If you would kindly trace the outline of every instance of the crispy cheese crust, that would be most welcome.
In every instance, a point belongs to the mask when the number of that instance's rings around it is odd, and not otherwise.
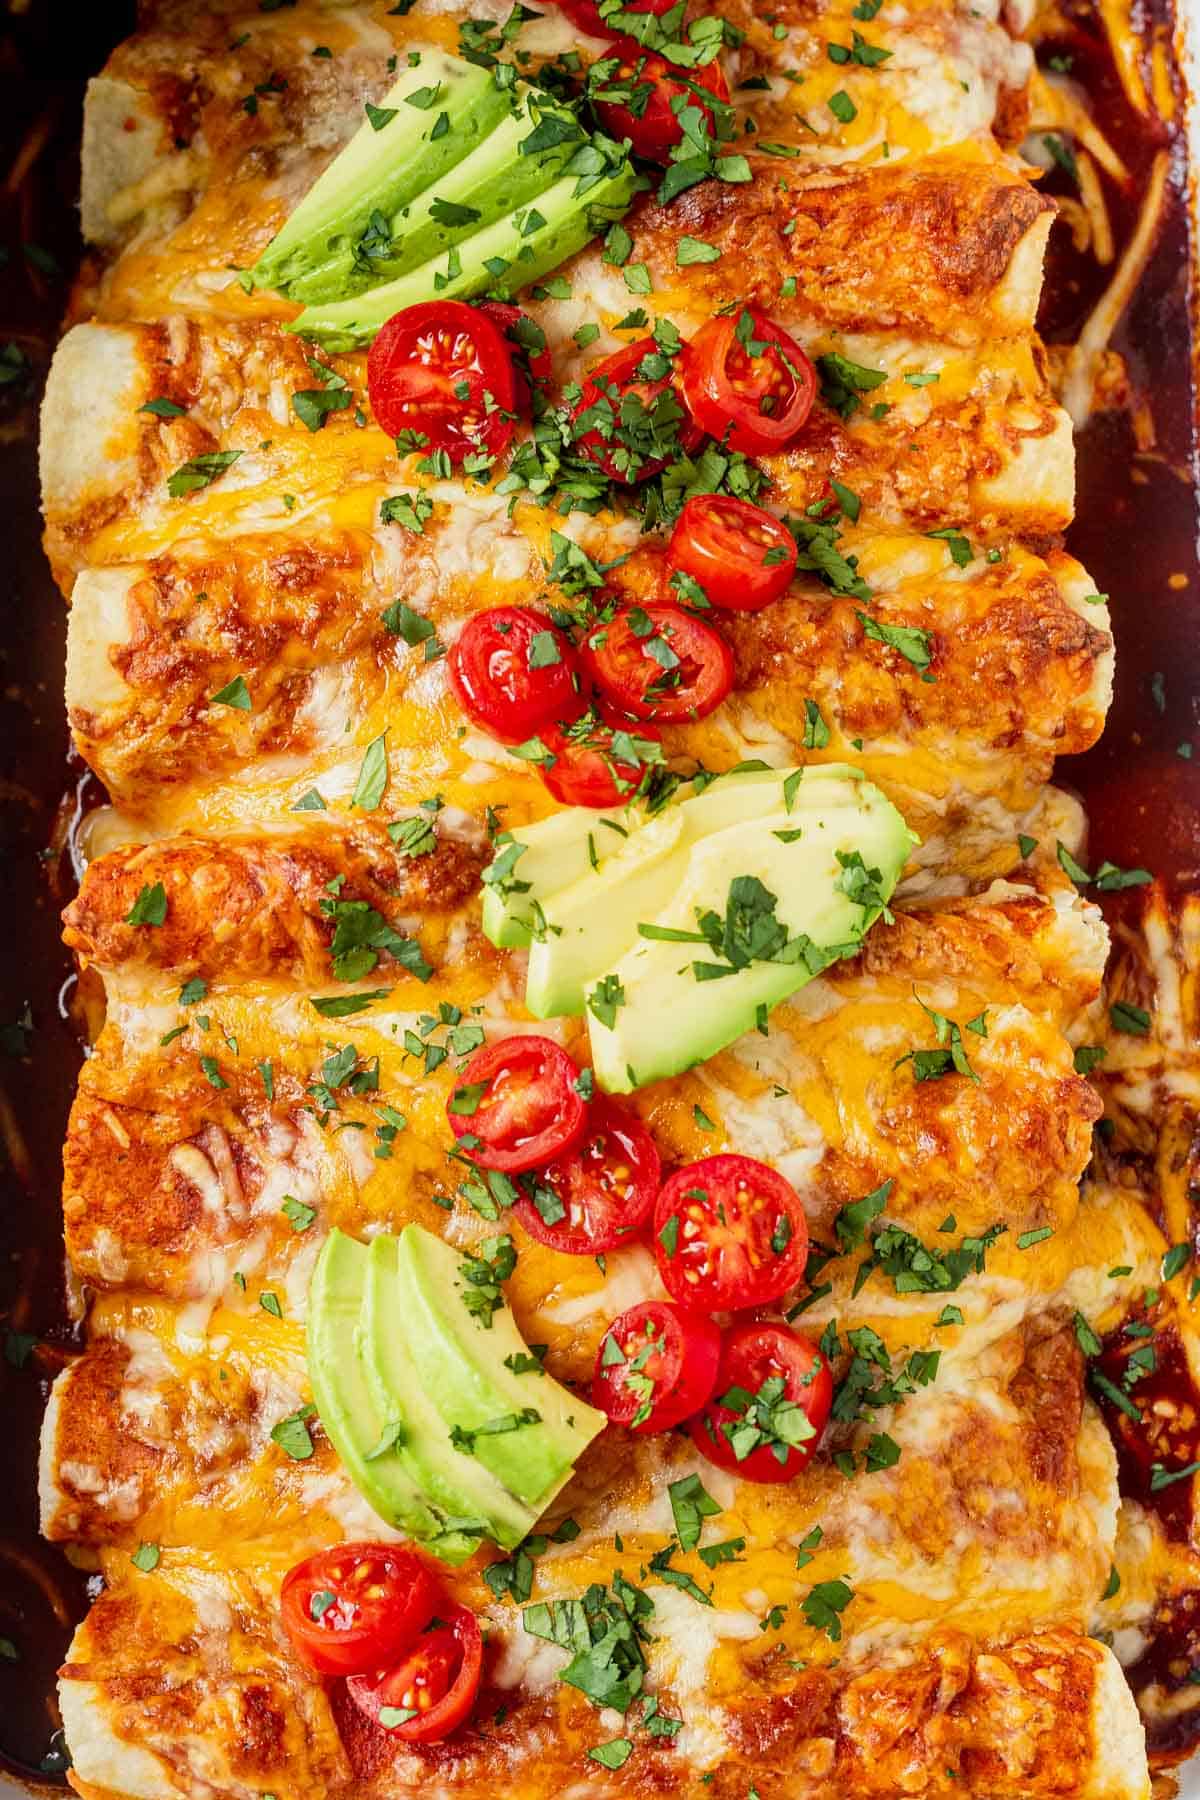
[[[108,1016],[81,1077],[64,1155],[67,1252],[88,1297],[88,1351],[54,1385],[42,1446],[43,1528],[94,1560],[106,1583],[62,1669],[62,1711],[84,1800],[307,1800],[655,1795],[710,1799],[1148,1800],[1139,1716],[1112,1649],[1090,1633],[1137,1628],[1180,1572],[1166,1551],[1118,1603],[1104,1584],[1152,1526],[1118,1509],[1114,1449],[1085,1387],[1076,1316],[1107,1332],[1156,1278],[1168,1239],[1130,1185],[1083,1178],[1101,1105],[1073,1052],[1098,1038],[1107,931],[1054,864],[1054,841],[1079,849],[1079,807],[1048,785],[1055,759],[1096,741],[1111,694],[1112,646],[1102,596],[1058,541],[1074,504],[1070,433],[1033,330],[1052,209],[1018,157],[1032,56],[987,5],[884,5],[864,29],[889,56],[873,68],[829,57],[862,22],[850,0],[788,0],[771,15],[732,0],[727,72],[750,153],[748,182],[703,181],[666,209],[644,194],[626,219],[650,314],[691,335],[717,310],[757,300],[816,357],[840,354],[878,373],[868,406],[820,399],[798,440],[763,463],[773,509],[803,513],[841,482],[861,503],[837,537],[880,625],[928,633],[928,670],[866,632],[862,601],[806,572],[771,609],[726,619],[737,687],[711,718],[663,733],[673,770],[855,760],[921,835],[890,925],[702,1067],[632,1097],[669,1164],[728,1150],[764,1158],[795,1183],[827,1263],[784,1302],[845,1370],[854,1343],[910,1377],[903,1400],[835,1424],[802,1481],[757,1487],[704,1464],[684,1436],[601,1435],[545,1521],[579,1526],[529,1560],[533,1601],[573,1597],[622,1573],[653,1601],[647,1680],[673,1737],[597,1712],[558,1677],[566,1655],[522,1628],[522,1603],[485,1581],[486,1549],[446,1580],[488,1625],[483,1688],[472,1722],[442,1744],[402,1750],[299,1664],[279,1624],[278,1584],[298,1559],[337,1538],[386,1535],[312,1418],[310,1455],[288,1456],[273,1431],[310,1401],[303,1332],[308,1282],[324,1235],[424,1225],[464,1248],[508,1228],[519,1252],[507,1297],[555,1376],[583,1391],[613,1315],[664,1290],[646,1245],[570,1258],[485,1215],[448,1150],[444,1105],[467,1044],[524,1026],[520,956],[495,951],[480,931],[480,873],[494,835],[551,809],[537,770],[465,722],[446,684],[444,650],[479,609],[562,597],[547,570],[572,540],[631,601],[668,596],[663,536],[623,510],[586,516],[417,466],[369,417],[362,354],[323,357],[355,399],[312,432],[291,403],[315,379],[286,302],[237,282],[415,47],[456,48],[464,10],[438,0],[268,7],[162,0],[90,88],[85,125],[83,224],[93,247],[46,390],[42,456],[47,551],[71,607],[66,696],[74,741],[108,788],[65,942],[104,982]],[[548,341],[555,395],[631,335],[632,284],[595,244],[565,268],[571,297],[522,296]],[[987,1248],[953,1292],[899,1286],[838,1233],[842,1208],[887,1183],[887,1221],[943,1251],[973,1236]],[[419,949],[421,968],[381,950],[362,1011],[330,1019],[311,1001],[340,994],[330,900],[366,904]],[[676,1540],[668,1485],[696,1473],[719,1502],[727,1557],[660,1559]],[[933,1044],[931,1016],[984,1022],[969,1044],[973,1076],[917,1081],[909,1053]],[[604,51],[550,6],[521,27],[526,66]],[[219,481],[173,498],[171,472],[214,450],[241,453]],[[388,781],[379,807],[352,803],[364,754],[383,739]],[[423,489],[431,508],[419,535],[379,517],[383,498]],[[586,1756],[628,1727],[636,1749],[622,1772]],[[806,1600],[839,1580],[853,1595],[829,1628]],[[434,627],[412,645],[383,615],[401,601]],[[163,924],[132,923],[137,896],[162,885]],[[678,266],[683,235],[714,246],[718,259]],[[580,1021],[550,1027],[581,1054]],[[249,707],[214,699],[240,678]],[[363,1079],[334,1082],[337,1056]]]

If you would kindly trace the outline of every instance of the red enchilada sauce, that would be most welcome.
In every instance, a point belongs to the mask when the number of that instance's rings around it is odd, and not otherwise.
[[[1170,184],[1163,228],[1142,281],[1112,340],[1129,373],[1129,406],[1096,414],[1077,436],[1077,515],[1066,542],[1109,596],[1118,656],[1114,699],[1102,740],[1089,754],[1058,763],[1055,780],[1080,792],[1090,818],[1089,867],[1105,860],[1148,869],[1173,896],[1200,890],[1200,569],[1197,562],[1198,521],[1188,222],[1183,188]],[[1142,1416],[1140,1420],[1098,1395],[1117,1450],[1120,1491],[1159,1516],[1169,1540],[1186,1545],[1193,1538],[1196,1482],[1189,1468],[1200,1459],[1200,1405],[1178,1336],[1150,1313],[1132,1318],[1107,1344],[1097,1366]],[[1124,1671],[1143,1711],[1152,1764],[1163,1768],[1190,1756],[1200,1742],[1200,1592],[1186,1591],[1163,1601],[1148,1629],[1145,1648]],[[1168,147],[1182,164],[1180,137],[1130,107],[1113,69],[1093,8],[1078,7],[1079,30],[1039,48],[1039,61],[1066,53],[1090,98],[1092,115],[1133,173],[1128,196],[1105,182],[1118,258],[1134,227],[1154,155]],[[1062,224],[1052,234],[1040,326],[1048,344],[1074,342],[1098,294],[1097,266],[1076,253]],[[1145,890],[1101,897],[1111,922],[1138,917]],[[1066,175],[1056,170],[1046,183],[1051,193],[1071,193]],[[1141,1355],[1147,1368],[1127,1385],[1130,1358]]]
[[[1157,1514],[1170,1541],[1187,1545],[1192,1539],[1196,1473],[1200,1470],[1200,1405],[1179,1338],[1171,1328],[1156,1329],[1151,1315],[1131,1319],[1110,1338],[1096,1366],[1121,1402],[1097,1393],[1116,1448],[1121,1492]],[[1124,1670],[1144,1715],[1149,1749],[1157,1766],[1166,1766],[1192,1755],[1200,1738],[1200,1590],[1187,1589],[1162,1600],[1145,1632],[1146,1646]]]

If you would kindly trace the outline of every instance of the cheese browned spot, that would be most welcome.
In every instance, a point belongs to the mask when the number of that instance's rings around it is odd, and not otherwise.
[[[1041,260],[1053,205],[987,153],[966,149],[782,188],[778,163],[760,156],[753,161],[754,181],[748,188],[713,182],[691,188],[669,209],[646,202],[629,227],[653,269],[670,281],[676,237],[682,232],[718,246],[723,260],[691,271],[691,289],[718,305],[729,289],[729,264],[736,266],[743,298],[770,310],[786,278],[796,279],[795,306],[823,326],[849,332],[899,326],[912,335],[970,343],[986,330],[1001,335],[1030,329],[1040,288]]]

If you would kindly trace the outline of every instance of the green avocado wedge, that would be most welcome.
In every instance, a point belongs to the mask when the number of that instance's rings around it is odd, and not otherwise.
[[[483,872],[484,893],[482,923],[484,933],[497,948],[528,947],[542,923],[547,902],[619,853],[653,816],[635,801],[609,812],[580,806],[560,809],[539,820],[502,833],[495,839],[493,860]],[[695,817],[711,816],[713,823],[734,823],[742,814],[744,790],[765,785],[778,799],[786,772],[762,767],[732,770],[697,787],[686,787],[672,806],[691,809],[708,793],[713,797]]]
[[[471,1441],[470,1461],[483,1467],[538,1517],[571,1474],[577,1459],[606,1424],[605,1416],[544,1372],[517,1372],[529,1359],[528,1349],[506,1304],[490,1313],[476,1304],[478,1292],[466,1278],[463,1255],[428,1231],[410,1223],[396,1240],[377,1239],[371,1257],[386,1256],[395,1273],[394,1295],[415,1379],[439,1398],[439,1406],[453,1431]]]
[[[551,271],[624,214],[643,181],[630,160],[629,147],[588,129],[577,105],[518,77],[510,62],[487,68],[427,45],[409,51],[409,65],[377,104],[366,104],[366,121],[323,172],[243,279],[251,286],[275,289],[304,309],[288,328],[334,352],[368,345],[389,318],[411,306],[436,300],[511,295]]]
[[[353,1482],[383,1520],[426,1545],[443,1560],[453,1564],[464,1562],[478,1548],[479,1536],[446,1529],[445,1520],[431,1507],[394,1447],[387,1447],[387,1437],[398,1420],[381,1416],[374,1405],[354,1343],[364,1295],[368,1261],[368,1247],[334,1229],[327,1240],[313,1274],[308,1300],[307,1357],[314,1400],[323,1426]]]
[[[510,95],[511,112],[476,147],[429,185],[381,227],[382,214],[375,214],[376,227],[311,274],[288,282],[288,298],[307,304],[341,300],[395,279],[440,256],[505,215],[538,199],[556,180],[569,156],[586,135],[572,111],[520,84]],[[527,148],[544,140],[544,150]]]
[[[587,996],[587,1016],[597,1082],[606,1092],[626,1092],[693,1067],[766,1020],[767,1013],[839,958],[853,953],[882,914],[915,842],[897,809],[855,770],[831,765],[807,770],[789,809],[745,821],[701,838],[690,850],[682,880],[657,917],[630,919],[629,948],[597,977]]]
[[[508,834],[485,877],[484,930],[495,944],[529,946],[526,1003],[535,1016],[586,1015],[597,1081],[609,1092],[624,1092],[690,1068],[762,1022],[767,1011],[843,955],[852,954],[885,909],[916,840],[893,804],[851,764],[819,764],[805,768],[734,770],[676,798],[650,818],[634,805],[611,817],[608,830],[588,809],[570,809]]]
[[[514,831],[502,833],[495,838],[493,860],[484,871],[482,929],[497,948],[523,948],[528,946],[546,896],[568,887],[620,850],[622,845],[644,820],[632,807],[604,813],[590,808],[567,808]]]
[[[354,267],[355,248],[376,212],[391,219],[485,141],[512,109],[511,97],[487,71],[429,46],[414,47],[417,63],[405,69],[353,137],[314,184],[263,253],[252,272],[255,285],[289,291],[289,284],[327,269],[336,291],[335,269]]]
[[[685,878],[694,847],[710,836],[741,822],[780,812],[785,808],[784,775],[773,771],[730,775],[669,807],[628,834],[599,868],[586,870],[574,883],[542,900],[542,930],[530,945],[525,997],[528,1009],[539,1018],[584,1014],[587,989],[630,947],[630,920],[654,920],[666,909]]]
[[[426,1384],[411,1355],[411,1336],[396,1278],[397,1237],[382,1233],[369,1245],[363,1307],[357,1331],[357,1350],[376,1409],[384,1416],[402,1420],[402,1435],[396,1451],[418,1488],[438,1510],[450,1518],[479,1521],[483,1534],[510,1549],[528,1534],[537,1515],[518,1497],[511,1493],[482,1463],[455,1446],[451,1436],[454,1418],[447,1406],[449,1392]],[[466,1363],[451,1370],[450,1383],[473,1383],[476,1371]]]
[[[487,1537],[508,1550],[517,1547],[573,1471],[577,1458],[607,1422],[602,1415],[543,1371],[494,1287],[486,1300],[467,1276],[469,1257],[413,1223],[398,1235],[379,1233],[368,1246],[334,1229],[323,1247],[310,1285],[307,1342],[310,1382],[322,1423],[352,1481],[380,1516],[449,1564],[463,1563]]]
[[[503,297],[518,292],[575,254],[627,209],[639,179],[622,150],[597,136],[576,148],[564,166],[564,174],[533,202],[520,207],[467,236],[443,258],[427,261],[395,280],[340,301],[309,305],[287,329],[317,341],[329,351],[347,350],[370,343],[385,321],[404,308],[433,299],[467,299],[485,292]]]

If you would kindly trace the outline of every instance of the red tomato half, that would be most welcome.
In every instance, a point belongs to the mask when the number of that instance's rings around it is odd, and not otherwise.
[[[730,648],[712,627],[669,602],[623,608],[610,620],[600,622],[590,630],[581,648],[583,666],[604,695],[618,708],[637,719],[666,722],[699,719],[714,711],[733,686],[734,666]]]
[[[662,1165],[653,1138],[635,1115],[603,1095],[591,1104],[583,1137],[573,1151],[537,1173],[537,1198],[523,1197],[514,1209],[527,1231],[542,1244],[573,1255],[596,1255],[625,1243],[649,1218],[658,1189]]]
[[[665,1431],[698,1411],[710,1399],[717,1377],[721,1340],[717,1326],[707,1316],[669,1302],[645,1301],[625,1311],[612,1324],[601,1343],[593,1377],[592,1402],[614,1422],[642,1434]]]
[[[479,1687],[482,1663],[482,1636],[476,1616],[464,1607],[452,1607],[448,1622],[419,1637],[399,1664],[377,1672],[359,1674],[347,1682],[348,1693],[361,1710],[390,1735],[404,1743],[429,1743],[443,1740],[467,1718]]]
[[[592,712],[570,727],[553,726],[538,733],[553,761],[539,765],[539,772],[550,793],[563,804],[602,808],[621,806],[638,792],[653,760],[649,747],[658,745],[654,729],[643,724],[629,730],[599,719]]]
[[[733,1326],[724,1336],[713,1398],[688,1429],[697,1448],[716,1465],[755,1482],[788,1481],[810,1462],[831,1409],[832,1379],[827,1359],[809,1339],[778,1323],[748,1322]]]
[[[611,37],[615,27],[603,19],[595,0],[559,0],[560,9],[582,30],[600,38]],[[640,13],[650,13],[659,16],[668,11],[677,0],[631,0],[624,10]]]
[[[455,1136],[470,1140],[463,1146],[472,1161],[483,1167],[513,1174],[538,1167],[571,1148],[582,1135],[586,1121],[586,1105],[577,1088],[579,1070],[572,1060],[553,1040],[533,1034],[511,1036],[481,1048],[472,1056],[460,1074],[448,1102],[448,1118]]]
[[[294,1567],[283,1580],[280,1603],[283,1625],[295,1649],[310,1668],[322,1674],[357,1674],[405,1651],[434,1615],[439,1599],[436,1579],[423,1561],[411,1551],[374,1542],[348,1542],[319,1552]]]
[[[549,616],[531,607],[496,607],[472,616],[449,653],[448,670],[450,685],[464,712],[473,722],[505,743],[518,744],[535,734],[542,725],[578,714],[583,708],[576,676],[577,657],[567,638],[555,628]]]
[[[713,107],[705,102],[705,95],[727,105],[730,91],[718,61],[686,72],[631,41],[617,41],[609,53],[620,57],[620,65],[599,91],[621,90],[622,99],[594,99],[594,108],[605,130],[618,141],[628,138],[636,154],[659,163],[669,162],[671,149],[684,138],[678,114],[687,106],[699,107],[710,133],[716,131]]]
[[[367,370],[369,400],[379,426],[394,437],[407,430],[423,434],[431,450],[443,449],[456,461],[475,449],[500,455],[512,437],[517,394],[513,357],[501,329],[479,309],[453,299],[416,304],[392,316],[381,329],[369,350]]]
[[[799,1197],[782,1175],[756,1159],[728,1153],[694,1162],[676,1171],[661,1188],[654,1214],[655,1249],[660,1273],[669,1292],[681,1302],[711,1310],[737,1310],[765,1305],[795,1286],[803,1276],[808,1254],[807,1220]]]
[[[678,449],[695,449],[701,441],[679,398],[673,367],[650,336],[626,345],[593,367],[582,384],[581,397],[571,414],[578,431],[576,447],[612,479],[629,485],[648,478],[662,469]],[[670,403],[660,400],[669,393]]]
[[[733,610],[758,611],[785,592],[796,569],[797,546],[789,530],[771,514],[744,499],[720,495],[703,495],[687,500],[674,527],[667,554],[668,569],[692,576],[712,605]]]
[[[801,430],[812,407],[817,385],[814,365],[786,331],[756,307],[745,307],[736,313],[708,321],[686,347],[683,374],[685,400],[697,424],[734,450],[753,455],[781,449]]]

